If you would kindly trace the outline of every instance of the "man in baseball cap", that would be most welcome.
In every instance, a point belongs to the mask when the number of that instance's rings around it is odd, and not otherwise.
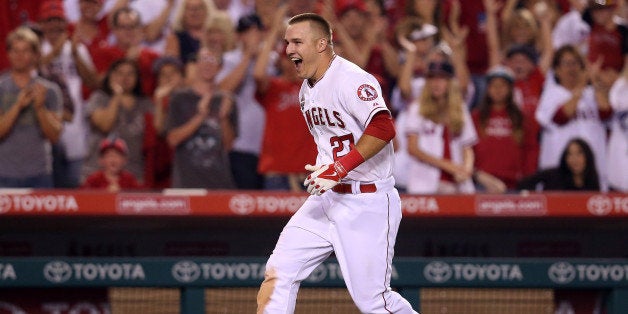
[[[38,23],[44,37],[44,41],[51,45],[51,50],[60,50],[65,43],[68,36],[68,25],[65,12],[62,1],[58,0],[47,0],[41,5],[38,17]],[[61,53],[60,51],[52,51],[52,53],[55,57]],[[44,61],[44,65],[46,65],[47,61],[52,61],[45,58]],[[43,56],[46,56],[45,51]]]

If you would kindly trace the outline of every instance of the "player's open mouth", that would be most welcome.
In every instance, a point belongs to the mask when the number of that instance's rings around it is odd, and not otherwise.
[[[296,57],[292,57],[291,59],[292,63],[293,61],[295,65],[297,71],[300,70],[301,65],[303,61],[301,58]]]

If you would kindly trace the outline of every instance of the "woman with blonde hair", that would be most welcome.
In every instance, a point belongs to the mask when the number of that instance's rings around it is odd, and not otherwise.
[[[412,158],[410,165],[407,189],[408,193],[415,194],[431,194],[474,193],[474,188],[472,181],[474,158],[472,147],[477,142],[477,135],[471,118],[456,80],[453,80],[454,72],[453,66],[447,62],[431,62],[428,67],[426,86],[417,102],[413,103],[409,109],[405,131],[407,138],[408,152]]]
[[[196,54],[200,47],[202,39],[205,33],[206,27],[215,11],[217,10],[213,0],[182,0],[179,4],[172,27],[174,31],[169,34],[166,40],[166,45],[164,55],[179,57],[184,64],[188,62],[190,58]]]
[[[203,46],[207,47],[215,51],[217,51],[221,54],[235,48],[235,30],[233,26],[233,22],[228,12],[223,10],[216,10],[212,15],[205,28],[205,31],[203,39]]]

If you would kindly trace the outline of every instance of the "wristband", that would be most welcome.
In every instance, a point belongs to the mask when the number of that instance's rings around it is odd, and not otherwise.
[[[334,167],[341,178],[347,177],[348,172],[354,169],[365,161],[364,157],[361,155],[357,149],[353,149],[347,154],[339,159],[334,163]]]

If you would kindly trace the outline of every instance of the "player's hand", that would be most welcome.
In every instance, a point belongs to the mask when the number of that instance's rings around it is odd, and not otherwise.
[[[321,166],[306,165],[305,169],[309,171],[314,171],[305,179],[304,184],[308,192],[312,195],[321,195],[326,191],[331,189],[339,183],[342,178],[346,176],[346,172],[342,170],[342,166],[337,165],[338,162]]]

